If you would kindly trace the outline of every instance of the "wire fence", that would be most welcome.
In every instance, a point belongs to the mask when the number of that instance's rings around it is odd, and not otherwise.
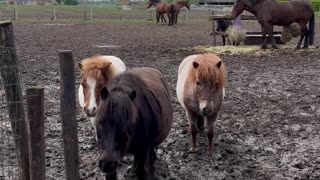
[[[147,5],[144,3],[137,3],[139,4],[125,5],[121,6],[116,4],[93,4],[72,6],[60,5],[10,5],[6,4],[4,5],[0,5],[0,19],[11,20],[41,20],[45,21],[66,20],[91,20],[95,21],[112,20],[123,21],[127,20],[144,21],[148,21],[154,20],[156,16],[154,7],[147,9]],[[187,8],[182,8],[179,17],[179,21],[198,20],[207,20],[211,7],[200,8],[191,8],[191,11],[188,11]]]
[[[14,49],[10,48],[1,48],[0,55],[0,116],[0,180],[11,180],[21,179],[21,171],[20,164],[21,154],[20,150],[21,144],[21,131],[20,122],[24,120],[22,115],[20,115],[18,110],[23,104],[22,100],[18,100],[13,97],[19,97],[21,92],[15,90],[16,86],[20,86],[20,83],[16,84],[13,84],[15,76],[10,72],[18,71],[18,65],[11,62],[14,62],[7,59],[13,56],[11,56]]]

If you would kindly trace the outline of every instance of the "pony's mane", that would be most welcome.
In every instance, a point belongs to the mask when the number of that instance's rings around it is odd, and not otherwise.
[[[196,82],[196,78],[200,78],[198,80],[202,81],[203,82],[209,82],[214,83],[218,82],[218,88],[220,88],[224,87],[225,83],[225,75],[224,71],[225,71],[224,67],[222,64],[218,69],[217,65],[221,60],[218,56],[211,54],[203,54],[198,57],[193,61],[196,62],[200,65],[196,68],[195,69],[192,65],[190,73],[191,78],[193,81],[191,82]]]
[[[106,68],[107,70],[107,76],[109,77],[113,75],[115,71],[114,72],[114,67],[109,63],[112,63],[105,60],[105,57],[97,55],[83,60],[81,62],[81,71],[85,76],[89,76],[97,78],[99,77],[101,73],[101,69]]]
[[[107,117],[109,123],[113,125],[113,127],[121,128],[125,130],[134,122],[127,121],[130,119],[135,120],[135,118],[131,116],[135,114],[134,109],[132,109],[131,105],[131,101],[128,95],[125,90],[120,87],[116,87],[110,90],[108,97],[106,101],[101,103],[101,108],[104,110],[99,113],[103,113],[102,117]],[[106,118],[101,119],[104,121],[105,119]],[[103,114],[106,113],[105,115]]]

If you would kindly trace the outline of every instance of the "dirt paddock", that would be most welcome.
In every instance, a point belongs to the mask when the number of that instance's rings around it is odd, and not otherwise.
[[[203,131],[198,137],[199,150],[196,154],[189,152],[191,138],[188,133],[188,124],[185,113],[177,101],[175,90],[178,66],[185,57],[196,52],[192,48],[197,46],[210,44],[212,39],[209,35],[211,26],[210,22],[182,22],[173,28],[163,25],[156,25],[152,22],[97,22],[92,23],[76,22],[68,23],[62,22],[51,25],[47,22],[14,22],[17,51],[21,67],[21,77],[25,87],[35,84],[45,87],[46,129],[46,153],[47,179],[64,179],[62,131],[60,123],[59,88],[60,79],[59,64],[57,53],[61,50],[72,50],[76,62],[84,58],[96,54],[119,56],[129,68],[145,66],[155,67],[164,74],[170,85],[174,110],[174,117],[172,129],[168,138],[157,150],[158,160],[155,165],[159,179],[197,180],[248,179],[274,180],[309,179],[320,180],[320,57],[319,49],[297,51],[291,48],[273,50],[260,56],[256,56],[251,53],[237,54],[224,54],[220,55],[226,65],[227,75],[226,97],[222,111],[215,126],[214,149],[213,157],[209,157],[206,152],[207,141]],[[104,179],[96,164],[97,150],[91,123],[84,115],[79,109],[78,118],[78,128],[81,162],[81,179]],[[135,179],[129,171],[132,164],[132,157],[128,156],[124,160],[119,172],[119,179]],[[317,33],[315,43],[320,44],[320,37]],[[318,34],[320,26],[317,25],[316,31]],[[79,82],[79,72],[77,68],[77,77]],[[252,27],[258,29],[256,24]]]

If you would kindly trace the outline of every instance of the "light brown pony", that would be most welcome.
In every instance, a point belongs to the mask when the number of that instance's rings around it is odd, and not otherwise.
[[[169,3],[163,2],[156,0],[149,0],[148,3],[148,7],[146,8],[150,8],[151,6],[155,6],[156,10],[156,24],[158,24],[160,19],[160,18],[165,21],[164,14],[167,14],[169,21],[168,25],[170,26],[174,24],[175,19],[175,9],[173,5]]]
[[[220,58],[214,54],[204,54],[202,55],[193,55],[189,56],[183,60],[179,67],[178,74],[178,80],[176,89],[179,102],[186,111],[189,122],[189,126],[192,138],[192,146],[191,151],[196,151],[197,149],[196,137],[198,129],[199,128],[203,127],[205,117],[207,121],[208,154],[212,154],[213,146],[212,142],[214,134],[214,124],[218,116],[221,109],[224,96],[225,78],[225,68]]]
[[[83,109],[87,116],[91,118],[92,123],[94,123],[96,113],[100,100],[100,92],[102,88],[107,84],[110,79],[119,74],[125,71],[126,69],[125,65],[122,60],[117,57],[113,56],[95,56],[82,60],[78,65],[81,72],[81,79],[79,87],[78,96],[80,105]]]
[[[190,9],[190,5],[188,0],[179,0],[175,2],[174,1],[173,5],[175,9],[175,15],[174,20],[175,18],[174,24],[177,24],[178,14],[180,13],[180,9],[183,7],[186,7],[189,11]]]

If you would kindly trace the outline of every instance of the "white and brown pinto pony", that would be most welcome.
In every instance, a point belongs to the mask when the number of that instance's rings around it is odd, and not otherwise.
[[[207,121],[208,154],[212,154],[213,146],[212,142],[214,134],[214,124],[218,116],[222,106],[222,102],[224,98],[225,90],[225,68],[220,58],[214,54],[204,54],[202,55],[193,55],[189,56],[183,60],[179,67],[178,74],[178,80],[176,89],[179,102],[186,111],[189,122],[189,126],[192,138],[192,146],[191,151],[196,151],[197,149],[196,137],[198,129],[203,127],[205,117]]]
[[[125,65],[122,60],[117,57],[113,56],[94,56],[83,60],[78,64],[78,66],[81,72],[81,81],[79,87],[78,95],[79,99],[79,103],[81,107],[84,111],[86,115],[90,118],[94,126],[95,115],[100,101],[100,92],[103,87],[105,87],[110,79],[120,74],[126,70]]]

